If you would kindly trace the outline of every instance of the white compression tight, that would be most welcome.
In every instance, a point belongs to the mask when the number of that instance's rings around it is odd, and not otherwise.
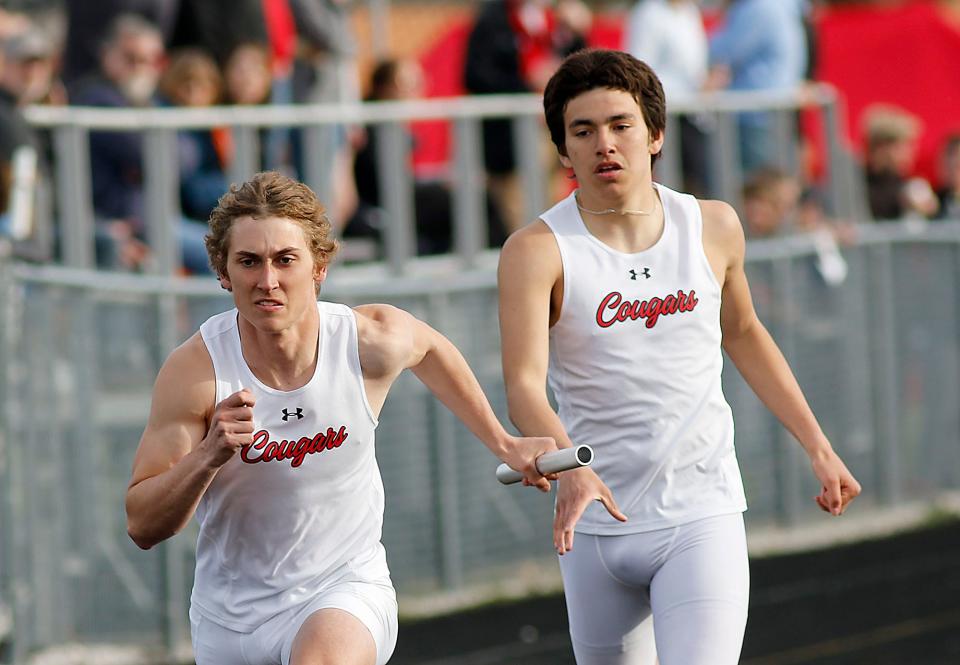
[[[573,550],[560,557],[572,641],[578,665],[654,665],[659,657],[659,665],[735,665],[739,659],[746,621],[749,590],[748,560],[742,514],[738,513],[703,519],[667,529],[615,536],[599,536],[576,533]]]

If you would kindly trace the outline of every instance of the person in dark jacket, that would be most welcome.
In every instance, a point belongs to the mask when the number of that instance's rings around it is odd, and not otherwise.
[[[577,0],[562,0],[556,8],[542,0],[489,0],[482,5],[468,39],[464,76],[465,89],[471,94],[499,94],[541,92],[546,82],[565,56],[586,46],[585,34],[591,22],[590,12]],[[524,223],[519,203],[521,196],[518,180],[515,175],[516,160],[511,119],[490,119],[483,122],[483,151],[489,186],[509,231],[513,231]]]
[[[135,132],[90,131],[90,151],[94,209],[101,237],[109,238],[113,243],[98,243],[98,262],[109,267],[139,268],[148,255],[141,241],[145,233],[145,210],[143,169],[144,151],[142,134]],[[132,14],[119,16],[111,26],[101,52],[100,73],[76,82],[70,90],[70,100],[73,105],[119,108],[151,107],[156,103],[155,95],[166,55],[159,29],[141,17]],[[194,220],[176,219],[170,221],[176,228],[181,243],[183,267],[193,273],[206,273],[210,271],[203,240],[207,225]]]

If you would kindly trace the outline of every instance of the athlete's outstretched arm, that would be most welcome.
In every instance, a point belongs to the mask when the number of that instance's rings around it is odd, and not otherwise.
[[[761,400],[800,443],[810,459],[814,473],[822,484],[822,491],[814,500],[824,510],[838,516],[861,491],[860,485],[833,449],[808,404],[785,358],[754,310],[744,269],[745,241],[740,222],[732,208],[721,202],[702,202],[705,224],[705,243],[721,247],[728,260],[723,284],[721,318],[724,348],[746,381]]]
[[[503,368],[510,418],[520,431],[528,435],[544,435],[553,437],[561,449],[574,445],[547,398],[546,385],[552,300],[557,301],[562,287],[562,266],[558,247],[551,231],[542,221],[538,221],[512,234],[501,251],[498,273],[499,305]],[[560,555],[573,548],[574,526],[590,502],[598,499],[616,519],[625,520],[610,491],[591,468],[583,468],[563,473],[559,480],[554,527],[554,545]]]
[[[214,408],[216,393],[213,365],[198,333],[172,353],[160,370],[154,389],[150,416],[134,460],[132,476],[126,495],[127,531],[137,545],[146,549],[176,534],[190,521],[204,492],[222,465],[232,458],[241,445],[250,443],[253,429],[253,394],[245,390],[230,396]]]
[[[556,443],[549,437],[515,438],[505,430],[490,405],[479,383],[464,357],[451,341],[428,325],[407,312],[388,305],[367,305],[356,308],[360,343],[360,353],[365,383],[371,403],[377,411],[381,407],[391,384],[403,369],[411,369],[441,402],[448,408],[501,460],[525,475],[525,484],[536,486],[543,491],[549,491],[549,481],[536,470],[535,461],[540,455],[556,450]]]

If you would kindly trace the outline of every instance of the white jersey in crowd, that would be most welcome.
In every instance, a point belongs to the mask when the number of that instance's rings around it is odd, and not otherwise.
[[[694,0],[678,3],[671,0],[639,0],[627,15],[625,35],[625,50],[638,59],[643,61],[655,71],[663,86],[665,95],[671,102],[697,94],[702,90],[708,74],[708,39],[699,7]]]
[[[664,210],[664,229],[658,241],[645,251],[627,255],[604,244],[587,230],[572,194],[541,216],[555,236],[563,263],[563,294],[561,315],[550,331],[549,384],[555,396],[560,419],[574,443],[591,444],[596,454],[593,466],[629,519],[625,524],[612,519],[599,502],[592,502],[575,528],[578,532],[607,535],[655,530],[713,516],[745,510],[746,505],[733,442],[733,417],[721,389],[720,288],[703,249],[701,211],[695,198],[655,184]]]
[[[365,565],[381,559],[384,575],[388,574],[384,552],[380,544],[385,496],[374,452],[374,432],[377,422],[367,400],[360,367],[356,321],[352,310],[344,305],[318,302],[320,322],[317,364],[313,378],[299,390],[283,391],[266,386],[253,375],[242,355],[236,309],[214,316],[201,325],[200,333],[214,363],[218,402],[246,386],[255,396],[253,441],[220,469],[199,503],[195,514],[200,526],[192,607],[209,619],[232,630],[248,633],[279,612],[309,601],[332,581],[326,577],[345,563],[362,558]]]

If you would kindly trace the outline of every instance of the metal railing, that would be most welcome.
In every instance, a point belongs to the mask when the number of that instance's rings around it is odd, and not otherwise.
[[[234,136],[235,154],[227,176],[231,182],[240,182],[259,170],[261,149],[258,129],[277,127],[302,127],[303,180],[325,200],[329,200],[334,126],[366,124],[379,127],[377,164],[384,216],[383,243],[387,265],[394,274],[402,274],[415,256],[416,237],[411,166],[411,144],[406,135],[408,123],[423,120],[445,120],[451,122],[452,150],[447,176],[452,194],[453,247],[464,265],[471,265],[485,246],[487,217],[482,194],[484,186],[480,125],[487,118],[511,118],[524,200],[524,219],[532,220],[550,205],[542,164],[547,137],[540,98],[533,95],[492,95],[415,101],[366,103],[353,105],[302,105],[251,107],[120,109],[69,107],[32,107],[26,111],[32,125],[52,132],[56,163],[52,169],[64,265],[81,268],[94,266],[94,213],[91,194],[89,135],[91,131],[140,132],[144,137],[143,165],[147,239],[154,252],[153,270],[158,274],[173,274],[179,265],[173,222],[180,212],[176,136],[177,130],[228,127]],[[738,204],[742,179],[737,139],[737,114],[746,111],[769,111],[775,120],[771,125],[779,164],[788,174],[797,171],[797,109],[811,109],[822,115],[823,143],[829,150],[825,188],[829,214],[850,219],[865,219],[859,181],[841,135],[836,93],[825,84],[788,92],[720,92],[670,101],[667,138],[657,170],[658,180],[671,187],[681,187],[681,173],[678,114],[693,114],[708,119],[715,129],[708,134],[710,196]]]
[[[0,662],[22,665],[37,651],[71,643],[111,645],[156,661],[189,656],[187,612],[195,535],[193,528],[147,553],[136,548],[126,537],[123,498],[136,445],[147,416],[153,379],[164,356],[208,316],[233,304],[213,279],[121,274],[0,262],[0,405],[0,608],[7,607],[9,623],[0,609]],[[923,501],[960,484],[960,223],[932,223],[919,229],[910,225],[864,226],[855,245],[843,249],[847,279],[834,284],[821,277],[816,240],[802,235],[749,244],[747,269],[758,311],[785,352],[827,434],[866,489],[855,511],[882,511],[906,498]],[[557,576],[550,544],[552,500],[535,492],[499,486],[492,475],[497,461],[408,373],[397,382],[384,408],[378,430],[378,455],[387,495],[384,540],[403,611],[423,602],[489,598]],[[412,261],[405,276],[395,277],[388,266],[334,266],[323,296],[348,304],[389,301],[432,323],[462,349],[501,418],[507,421],[498,342],[494,255],[481,253],[474,268],[462,268],[458,260]],[[723,387],[735,413],[738,454],[749,501],[748,529],[771,525],[801,525],[823,518],[809,499],[817,489],[799,448],[761,405],[728,362]]]

